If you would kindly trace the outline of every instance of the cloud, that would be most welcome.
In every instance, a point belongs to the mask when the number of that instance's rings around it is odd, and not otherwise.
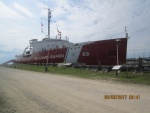
[[[23,17],[19,14],[16,12],[11,8],[7,6],[2,2],[0,0],[0,9],[1,7],[0,12],[0,19],[22,19]]]
[[[17,10],[31,18],[35,17],[34,16],[27,8],[25,8],[17,3],[16,2],[13,4],[14,6]]]

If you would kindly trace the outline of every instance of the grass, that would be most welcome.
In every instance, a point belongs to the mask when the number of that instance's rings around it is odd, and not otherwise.
[[[122,82],[129,83],[139,84],[150,85],[150,73],[142,73],[126,72],[120,72],[117,78],[115,71],[110,72],[106,72],[103,70],[99,71],[95,71],[97,72],[87,69],[84,68],[84,69],[69,67],[68,68],[64,67],[60,67],[48,66],[48,71],[47,73],[59,74],[72,76],[76,77],[92,79],[104,79],[116,81]],[[15,68],[20,69],[32,71],[41,72],[45,72],[45,67],[43,66],[31,65],[21,64],[17,64],[16,63]],[[11,66],[9,67],[14,68],[14,65],[11,65],[13,66]]]

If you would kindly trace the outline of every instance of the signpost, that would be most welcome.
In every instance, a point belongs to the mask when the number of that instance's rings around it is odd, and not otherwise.
[[[115,71],[116,71],[116,75],[118,78],[118,73],[119,69],[123,66],[121,65],[116,65],[111,69]]]

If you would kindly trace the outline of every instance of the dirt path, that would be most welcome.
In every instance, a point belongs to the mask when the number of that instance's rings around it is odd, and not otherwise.
[[[51,74],[34,72],[15,69],[12,69],[0,67],[0,113],[150,113],[150,86],[137,85],[125,84],[116,83],[108,81],[100,80],[92,80],[77,78],[63,76],[59,76]],[[129,95],[140,95],[135,99],[129,99]],[[113,98],[118,98],[116,99],[109,99],[111,94]],[[126,96],[120,96],[124,94]],[[105,96],[108,99],[104,99]]]

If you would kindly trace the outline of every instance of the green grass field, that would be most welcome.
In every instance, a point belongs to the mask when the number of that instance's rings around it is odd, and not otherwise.
[[[59,74],[69,76],[84,78],[91,79],[104,79],[111,80],[115,81],[128,83],[139,84],[150,85],[150,73],[143,73],[127,72],[120,72],[118,76],[117,78],[116,73],[115,71],[107,72],[104,70],[99,71],[95,71],[87,69],[83,68],[85,69],[79,69],[81,68],[77,69],[72,67],[61,67],[55,66],[57,67],[52,66],[48,66],[48,71],[47,73]],[[40,72],[45,72],[45,66],[30,65],[22,64],[16,64],[14,65],[16,66],[12,65],[9,67],[14,68],[26,70]]]

